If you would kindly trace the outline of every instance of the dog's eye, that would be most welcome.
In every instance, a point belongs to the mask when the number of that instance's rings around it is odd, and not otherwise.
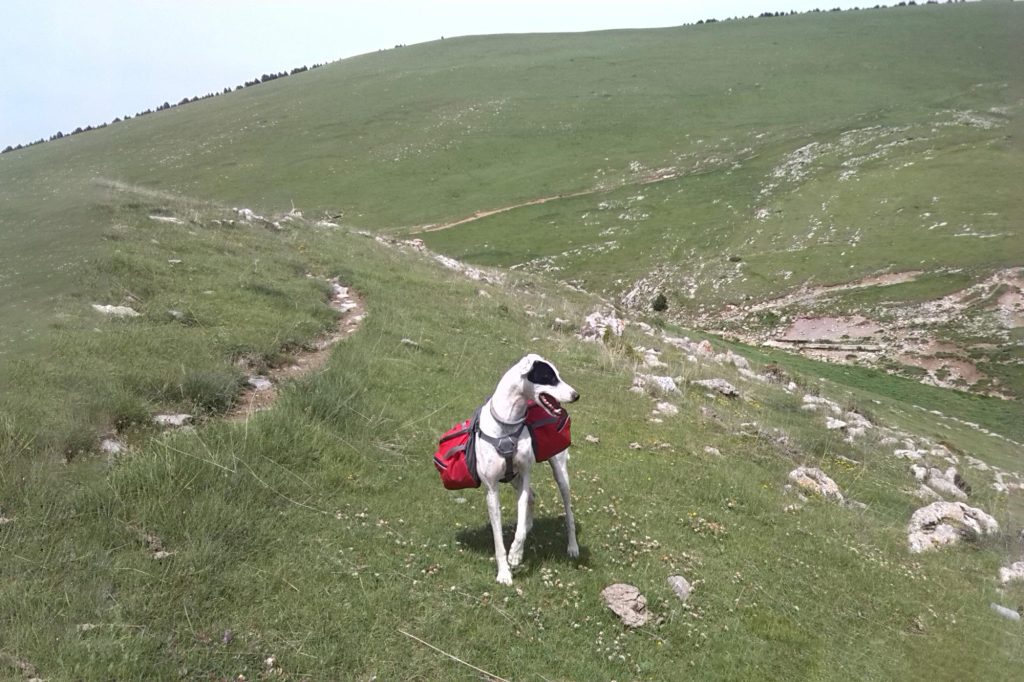
[[[532,367],[526,376],[529,381],[537,385],[548,385],[553,386],[559,383],[558,377],[553,367],[545,362],[539,361],[535,361]]]

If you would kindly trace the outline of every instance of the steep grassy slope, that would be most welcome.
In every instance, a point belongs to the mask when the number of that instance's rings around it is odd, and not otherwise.
[[[0,157],[0,555],[0,667],[49,679],[468,679],[476,675],[408,634],[505,679],[1005,679],[1024,662],[1019,624],[994,616],[989,603],[1024,606],[1024,589],[997,587],[996,569],[1018,559],[1023,491],[995,492],[993,470],[969,467],[968,455],[1008,470],[1020,470],[1021,403],[945,391],[864,368],[839,367],[713,338],[714,348],[740,351],[759,373],[771,361],[797,385],[788,391],[709,358],[691,359],[659,334],[629,326],[625,339],[583,344],[572,333],[599,300],[556,279],[615,296],[658,273],[676,311],[717,323],[722,304],[777,296],[805,281],[841,282],[887,268],[944,268],[893,287],[835,290],[836,314],[894,300],[928,301],[1021,261],[1019,198],[1009,190],[1020,167],[1020,5],[971,5],[768,19],[665,30],[457,39],[372,55]],[[574,415],[573,487],[584,557],[567,560],[554,488],[540,469],[538,519],[513,591],[495,585],[482,497],[442,492],[428,461],[437,435],[477,405],[502,371],[528,349],[548,355],[584,395]],[[974,503],[997,517],[1002,531],[934,554],[908,555],[905,532],[918,483],[895,452],[905,441],[954,455]],[[334,321],[324,280],[334,276],[363,293],[369,313],[360,331],[337,346],[327,370],[286,384],[276,408],[242,424],[219,420],[249,372],[287,361]],[[452,273],[413,245],[374,240],[353,226],[401,235],[505,206],[578,192],[419,236],[435,247],[480,263],[519,267],[476,282]],[[625,631],[598,600],[602,587],[621,580],[639,585],[659,620],[639,631]],[[823,467],[861,508],[798,499],[784,490],[788,471],[801,464]],[[683,389],[666,397],[628,391],[642,362],[636,346],[654,346]],[[875,423],[868,435],[847,441],[801,398],[820,393]],[[164,408],[195,413],[197,428],[158,434],[149,417]],[[688,381],[710,376],[733,381],[741,398],[715,398]],[[130,304],[141,316],[119,321],[98,316],[90,303]],[[677,602],[664,580],[678,572],[696,584],[689,603]],[[958,237],[928,229],[925,218],[1002,236]],[[118,457],[97,454],[99,438],[116,433],[129,448]],[[673,418],[651,414],[657,398],[680,408]],[[242,220],[233,206],[251,206],[270,220]],[[1013,339],[998,339],[1012,362]]]

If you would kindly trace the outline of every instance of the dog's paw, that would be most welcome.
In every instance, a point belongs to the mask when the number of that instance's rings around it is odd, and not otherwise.
[[[580,553],[578,545],[575,543],[573,543],[568,546],[567,551],[568,557],[572,559],[577,559]]]
[[[508,556],[508,562],[511,567],[516,567],[521,564],[523,555],[523,546],[513,543]]]
[[[499,572],[495,581],[503,585],[512,586],[512,576],[510,571],[507,570]]]

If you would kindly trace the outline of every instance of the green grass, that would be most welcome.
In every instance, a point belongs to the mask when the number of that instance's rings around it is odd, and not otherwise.
[[[915,503],[894,489],[904,467],[870,450],[831,440],[778,389],[752,387],[743,402],[708,401],[698,392],[683,393],[680,418],[658,427],[645,424],[650,399],[626,393],[633,372],[630,356],[549,331],[554,316],[580,316],[586,309],[527,279],[480,297],[477,283],[455,280],[422,260],[385,249],[362,237],[338,235],[318,242],[318,260],[345,262],[350,283],[366,295],[370,311],[361,331],[338,346],[326,371],[286,389],[278,408],[242,426],[212,422],[193,433],[147,440],[108,468],[92,457],[59,469],[39,466],[30,453],[14,454],[24,468],[3,467],[3,513],[15,519],[0,530],[11,577],[0,594],[9,625],[3,650],[35,663],[41,675],[55,678],[256,677],[273,655],[287,678],[468,678],[472,673],[402,634],[402,630],[506,679],[541,675],[550,679],[673,678],[681,667],[707,680],[774,677],[886,679],[954,673],[995,677],[1020,659],[1019,637],[988,612],[992,579],[1010,539],[922,559],[906,555],[902,528]],[[443,492],[428,462],[435,436],[474,407],[498,368],[513,362],[526,344],[552,358],[585,395],[573,412],[577,439],[590,432],[602,442],[577,446],[572,462],[574,495],[584,553],[579,565],[567,560],[555,488],[540,468],[538,521],[513,591],[495,585],[482,496]],[[785,474],[798,462],[826,466],[848,494],[872,505],[865,514],[815,502],[797,514],[782,513]],[[641,586],[662,623],[625,633],[598,601],[603,586],[621,579]],[[743,436],[739,424],[753,420],[788,432],[792,445],[783,452],[765,435]],[[686,607],[673,599],[664,578],[680,571],[698,586]],[[551,297],[529,318],[518,303],[527,295]],[[836,454],[854,455],[866,464],[848,471],[834,463]],[[170,558],[154,560],[146,535],[157,535]],[[672,373],[695,374],[681,357],[666,356]],[[705,443],[719,447],[729,465],[701,454]],[[698,416],[702,403],[717,411],[712,422]],[[418,349],[400,343],[406,335],[421,344]]]
[[[1020,468],[1020,450],[930,409],[1021,439],[1021,403],[970,397],[859,368],[831,366],[711,339],[762,364],[777,360],[800,385],[792,394],[665,348],[666,373],[688,380],[719,375],[741,386],[741,399],[709,398],[683,381],[678,417],[650,423],[651,397],[628,392],[639,357],[632,346],[657,343],[631,328],[624,343],[584,344],[571,332],[602,296],[615,297],[652,271],[667,272],[669,311],[779,295],[803,283],[833,284],[885,269],[965,268],[885,289],[847,292],[843,306],[927,299],[1022,260],[1013,179],[1020,175],[1019,55],[1012,50],[1024,15],[1017,5],[972,4],[812,15],[648,31],[454,39],[372,55],[0,157],[0,383],[0,555],[0,675],[17,678],[20,661],[48,679],[474,679],[477,673],[403,634],[407,633],[505,679],[1004,679],[1024,661],[1019,625],[995,617],[988,603],[1022,604],[1024,592],[996,590],[996,570],[1016,557],[1024,503],[990,490],[991,475],[961,467],[975,503],[999,519],[1001,534],[928,556],[909,556],[904,543],[914,479],[875,432],[850,445],[799,406],[802,392],[821,392],[872,419],[1010,469]],[[550,479],[538,468],[538,518],[513,590],[496,585],[483,496],[443,492],[429,461],[437,436],[479,404],[503,370],[530,349],[551,358],[585,397],[572,410],[577,444],[570,467],[583,557],[566,559],[560,505]],[[369,313],[358,332],[337,345],[325,370],[286,384],[275,408],[243,424],[219,420],[249,370],[282,363],[334,322],[323,279],[333,275],[363,294]],[[593,193],[512,211],[425,236],[432,248],[502,268],[552,257],[507,272],[501,284],[465,280],[412,250],[383,246],[354,227],[395,233],[545,196],[587,190]],[[797,464],[821,466],[864,511],[814,501],[787,513],[786,475]],[[641,587],[658,621],[626,632],[599,601],[602,587],[621,580]],[[828,145],[804,180],[759,193],[785,155],[813,140]],[[281,231],[230,223],[237,205],[273,216],[297,206],[307,217]],[[159,434],[148,419],[160,409],[194,412],[195,430]],[[916,138],[858,166],[857,179],[838,180],[845,160],[907,136]],[[1002,127],[939,126],[953,109],[988,112]],[[1010,237],[956,237],[927,228],[943,220]],[[91,303],[131,304],[142,316],[116,321],[94,313]],[[97,454],[98,440],[116,429],[131,447],[117,458]],[[688,604],[675,601],[664,580],[679,572],[696,584]],[[671,165],[682,171],[675,179],[644,185],[645,171]],[[882,131],[843,147],[844,132],[875,127]],[[1005,369],[1018,357],[1010,343],[994,355]],[[341,228],[316,227],[319,217],[340,215]],[[815,240],[803,240],[814,219],[823,225]]]
[[[48,309],[52,321],[38,334],[31,348],[22,348],[0,374],[19,390],[0,395],[0,410],[15,421],[22,437],[34,441],[39,450],[68,457],[95,448],[103,435],[148,423],[151,412],[160,409],[182,410],[198,415],[219,414],[232,404],[245,377],[246,365],[257,371],[300,347],[333,322],[334,315],[325,305],[327,290],[321,279],[331,274],[305,252],[309,237],[297,234],[273,235],[260,226],[216,224],[228,213],[209,206],[196,221],[174,226],[148,218],[156,210],[188,216],[182,202],[139,203],[129,191],[113,201],[104,246],[86,265],[70,270],[80,287]],[[138,318],[109,318],[93,310],[92,303],[130,305],[142,315]],[[315,272],[321,280],[304,277]]]

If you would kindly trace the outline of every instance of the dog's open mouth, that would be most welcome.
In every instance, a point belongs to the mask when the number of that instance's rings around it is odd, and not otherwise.
[[[553,416],[559,416],[564,413],[564,409],[558,400],[546,393],[542,392],[538,394],[538,402],[547,412]]]

